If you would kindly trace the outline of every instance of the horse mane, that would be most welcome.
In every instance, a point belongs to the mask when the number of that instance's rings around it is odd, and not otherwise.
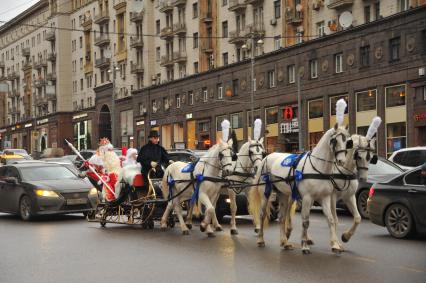
[[[231,134],[231,138],[233,142],[232,146],[232,150],[236,153],[239,151],[238,146],[238,141],[235,130],[233,130]]]

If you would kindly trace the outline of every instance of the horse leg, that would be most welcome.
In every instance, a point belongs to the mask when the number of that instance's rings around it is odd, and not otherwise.
[[[231,189],[228,189],[229,193],[230,202],[231,218],[231,223],[230,221],[231,226],[231,230],[230,231],[231,235],[235,235],[239,233],[238,232],[236,225],[236,215],[237,211],[236,196],[235,192]]]
[[[326,217],[327,218],[330,232],[330,243],[332,250],[332,252],[336,253],[340,253],[341,252],[340,245],[339,245],[336,233],[336,225],[331,210],[331,196],[327,196],[322,200],[322,204],[323,212]]]
[[[285,221],[286,229],[285,231],[287,239],[289,239],[291,235],[291,233],[293,229],[292,221],[293,213],[293,206],[295,201],[293,200],[291,196],[287,196],[288,202]]]
[[[287,219],[289,212],[288,208],[289,204],[288,197],[284,194],[280,192],[277,192],[277,196],[279,201],[279,212],[280,234],[280,246],[286,250],[288,250],[292,249],[292,245],[288,243],[287,233],[288,229],[287,224],[288,220]]]
[[[267,215],[267,207],[269,199],[266,199],[262,193],[261,203],[261,207],[259,221],[259,229],[257,243],[258,247],[264,247],[265,245],[264,236],[263,238],[264,232],[264,226]]]
[[[347,231],[342,234],[342,241],[344,242],[348,242],[355,232],[357,228],[361,221],[361,217],[357,208],[355,194],[351,195],[349,199],[344,199],[344,201],[347,207],[350,211],[353,216],[354,222],[351,228]]]
[[[302,253],[305,254],[311,254],[310,250],[308,233],[307,233],[309,226],[309,221],[310,211],[313,201],[310,195],[304,195],[302,201],[302,208],[301,212],[302,222],[302,239],[301,243]]]
[[[335,191],[334,190],[331,196],[330,205],[331,211],[334,221],[334,228],[337,235],[338,228],[338,224],[337,207],[336,208],[337,200],[337,195]],[[344,250],[343,245],[339,242],[338,243],[339,245],[342,252]]]
[[[160,224],[161,229],[164,230],[167,228],[167,220],[171,211],[172,211],[173,205],[174,204],[170,201],[169,201],[161,219]]]
[[[181,227],[182,233],[184,235],[189,235],[189,230],[185,223],[184,219],[182,215],[182,210],[180,205],[179,202],[176,202],[174,209],[176,213]]]
[[[199,200],[205,207],[205,214],[204,218],[201,222],[200,225],[200,229],[202,232],[206,231],[206,232],[209,237],[213,237],[215,235],[214,234],[211,223],[213,217],[217,217],[215,215],[215,210],[207,194],[203,192],[200,192],[199,196]]]
[[[189,228],[187,229],[192,229],[192,224],[193,212],[194,206],[189,200],[188,202],[188,206],[186,220],[186,226]]]

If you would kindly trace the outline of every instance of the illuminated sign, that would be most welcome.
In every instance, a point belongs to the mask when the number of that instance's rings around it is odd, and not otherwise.
[[[82,118],[86,117],[89,115],[87,113],[83,113],[83,114],[76,115],[71,118],[74,120]]]
[[[414,119],[417,121],[421,120],[426,119],[426,113],[420,113],[422,114],[418,114],[414,115]]]
[[[25,124],[24,127],[27,128],[32,127],[32,123],[27,123],[29,124]]]
[[[137,121],[136,124],[136,126],[140,126],[145,124],[145,121]]]
[[[49,121],[48,118],[44,118],[46,119],[39,120],[37,121],[37,125],[39,125],[47,123]]]
[[[150,120],[150,125],[153,126],[154,126],[158,123],[157,122],[156,120],[152,120],[151,122]]]
[[[193,114],[192,113],[188,113],[187,115],[186,113],[186,119],[192,119],[193,118]]]

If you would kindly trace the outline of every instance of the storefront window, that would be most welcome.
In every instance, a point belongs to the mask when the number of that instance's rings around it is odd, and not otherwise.
[[[313,132],[309,133],[309,149],[312,150],[316,145],[319,141],[323,135],[324,132],[322,131],[320,132]]]
[[[401,85],[397,86],[388,87],[385,89],[386,95],[386,107],[393,107],[405,105],[405,100],[406,94],[405,85]]]
[[[322,99],[320,100],[316,100],[310,101],[308,102],[309,114],[309,119],[319,118],[323,117],[323,101]]]
[[[254,117],[253,122],[257,119],[261,119],[261,113],[260,109],[256,109],[255,111],[254,109]],[[251,115],[251,110],[250,110],[248,111],[247,112],[247,123],[248,127],[252,127],[251,122],[252,124]]]
[[[242,112],[238,112],[240,113],[231,114],[231,128],[234,129],[242,128],[243,126],[243,114]]]
[[[273,107],[265,110],[266,116],[266,123],[267,125],[274,124],[278,123],[278,107]]]
[[[126,111],[122,111],[120,114],[121,136],[129,136],[133,135],[133,110],[128,110]]]
[[[226,118],[227,120],[227,116],[225,115],[221,116],[217,116],[216,119],[216,131],[221,131],[221,124]]]
[[[338,100],[342,98],[345,99],[345,100],[348,105],[346,108],[344,113],[347,114],[348,112],[349,107],[348,100],[348,96],[346,95],[340,95],[342,96],[338,96],[330,97],[330,115],[336,115],[336,104]]]
[[[369,91],[365,91],[356,93],[357,103],[357,112],[368,111],[377,109],[376,108],[376,98],[377,90],[367,90]]]
[[[398,123],[393,123],[387,124],[387,151],[388,157],[395,151],[406,147],[406,123],[404,122],[400,122]]]
[[[89,149],[93,148],[92,147],[92,142],[91,138],[92,132],[92,122],[91,120],[88,120],[84,121],[78,122],[74,124],[74,138],[75,144],[78,150]]]

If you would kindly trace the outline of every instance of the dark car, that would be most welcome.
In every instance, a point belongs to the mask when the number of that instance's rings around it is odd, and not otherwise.
[[[426,190],[425,181],[421,173],[421,168],[419,167],[403,173],[389,181],[376,183],[370,188],[368,202],[368,208],[370,219],[373,223],[381,226],[385,226],[391,235],[396,238],[405,238],[417,232],[422,234],[426,233]]]
[[[16,164],[0,167],[0,211],[20,215],[23,220],[29,220],[38,215],[77,213],[89,213],[95,209],[97,198],[97,191],[87,179],[81,179],[73,172],[63,165],[43,162],[17,162]]]
[[[168,151],[168,152],[170,159],[174,161],[188,162],[192,162],[196,160],[202,156],[208,151],[204,150],[199,150],[179,149],[172,149]]]
[[[360,214],[363,218],[368,218],[367,202],[369,190],[374,183],[379,182],[385,181],[402,173],[404,171],[394,163],[384,158],[379,157],[377,164],[369,164],[368,176],[366,182],[359,182],[358,191],[357,189],[356,197],[358,210]],[[339,201],[336,207],[347,209],[343,202]]]

